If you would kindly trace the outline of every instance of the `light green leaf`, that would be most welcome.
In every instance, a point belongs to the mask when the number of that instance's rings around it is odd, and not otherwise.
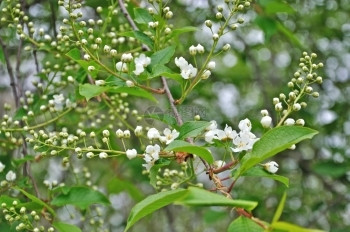
[[[243,208],[250,211],[254,209],[258,204],[257,202],[253,201],[230,199],[218,194],[210,192],[210,191],[200,188],[194,187],[189,187],[188,190],[188,194],[184,196],[184,197],[177,200],[176,203],[192,206],[227,206]]]
[[[75,48],[71,49],[67,54],[66,52],[66,56],[67,56],[76,61],[81,60],[81,56],[80,51],[78,48]]]
[[[258,15],[255,20],[255,22],[263,31],[265,36],[265,40],[268,41],[270,40],[271,36],[277,33],[277,27],[276,22],[275,20],[271,18],[266,16]]]
[[[280,218],[282,214],[284,207],[287,195],[286,192],[284,192],[281,200],[279,204],[273,217],[272,222],[273,223],[277,222]]]
[[[51,202],[52,205],[59,206],[64,206],[70,204],[78,207],[81,209],[85,209],[89,207],[90,205],[95,204],[102,204],[106,205],[110,204],[109,200],[100,192],[87,187],[71,187],[67,194],[63,194],[63,193],[54,198]]]
[[[289,179],[286,177],[270,173],[264,170],[263,167],[258,166],[250,168],[248,171],[247,171],[242,174],[242,176],[260,177],[264,177],[268,178],[273,179],[282,183],[287,187],[289,187]],[[233,174],[234,176],[235,171],[234,169]]]
[[[293,43],[301,49],[305,50],[305,45],[301,43],[298,37],[292,32],[288,29],[281,23],[278,21],[276,21],[277,29],[283,34]]]
[[[113,193],[117,194],[121,192],[126,191],[135,201],[139,201],[143,199],[144,197],[144,196],[138,188],[134,186],[131,182],[123,180],[117,178],[113,178],[112,180],[108,182],[107,188],[109,193]]]
[[[279,221],[280,222],[276,222],[272,224],[271,223],[271,228],[277,231],[277,230],[280,232],[323,232],[325,231],[315,229],[311,229],[303,228],[301,227],[287,222]]]
[[[47,204],[35,196],[29,193],[22,189],[17,187],[12,187],[15,189],[19,191],[31,200],[36,203],[42,206],[42,207],[47,209],[51,214],[51,215],[55,216],[56,215],[54,210]]]
[[[230,224],[228,229],[227,232],[263,232],[264,230],[264,229],[250,219],[243,216],[241,216],[236,219]]]
[[[174,54],[175,52],[175,46],[170,46],[158,51],[151,55],[151,67],[152,67],[157,64],[159,65],[168,63]]]
[[[91,98],[92,98],[99,95],[104,92],[108,91],[110,88],[111,87],[103,86],[98,86],[85,83],[87,84],[80,84],[79,87],[79,94],[85,97],[88,102]]]
[[[170,204],[187,194],[188,190],[184,189],[179,189],[175,190],[163,192],[162,192],[152,195],[149,196],[140,202],[135,205],[132,209],[129,215],[129,216],[125,230],[126,231],[131,228],[134,224],[142,218],[148,215],[161,208]]]
[[[310,139],[319,132],[312,129],[304,127],[298,126],[280,126],[282,127],[277,127],[270,130],[266,133],[255,143],[251,152],[246,154],[241,160],[241,164],[235,174],[234,178],[236,179],[249,169],[267,159],[273,156],[299,142],[306,139]]]
[[[265,9],[265,13],[269,14],[273,14],[273,15],[277,13],[282,12],[290,14],[295,13],[295,10],[287,3],[283,1],[279,0],[259,0],[259,2],[264,8]]]
[[[149,14],[148,10],[147,10],[143,8],[134,8],[134,17],[135,15],[134,21],[140,24],[147,24],[152,21],[153,21],[153,19],[151,15]]]
[[[191,32],[198,30],[198,28],[197,27],[187,26],[186,27],[178,28],[173,30],[171,35],[172,37],[176,37],[179,36],[179,35],[184,33]]]
[[[181,127],[179,132],[180,132],[178,139],[184,139],[190,137],[195,137],[201,134],[210,124],[210,122],[202,121],[187,121],[189,122],[185,122]]]
[[[76,62],[92,77],[96,78],[99,71],[100,67],[99,63],[98,65],[95,61],[93,61],[77,60]],[[88,69],[89,66],[92,66],[96,68],[94,70],[89,72]]]
[[[203,147],[196,146],[187,142],[179,140],[176,140],[172,142],[165,148],[165,151],[177,151],[186,152],[192,154],[194,154],[200,157],[205,160],[210,164],[211,164],[215,161],[214,160],[210,151]]]
[[[157,99],[149,92],[148,92],[145,90],[135,86],[136,87],[115,87],[108,89],[108,92],[119,93],[127,93],[131,95],[148,99],[152,101],[157,102]]]
[[[58,232],[81,232],[81,229],[75,226],[70,224],[66,224],[61,222],[55,222],[54,221],[53,226]]]

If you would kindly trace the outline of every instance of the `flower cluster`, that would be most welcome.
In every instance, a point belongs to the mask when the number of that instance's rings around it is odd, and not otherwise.
[[[195,69],[192,64],[189,64],[183,57],[177,58],[176,56],[175,60],[175,64],[180,68],[181,72],[181,76],[185,79],[190,79],[196,76],[198,71],[196,67]]]

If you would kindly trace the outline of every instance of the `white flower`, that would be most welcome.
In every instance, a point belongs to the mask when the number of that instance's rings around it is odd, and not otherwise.
[[[128,68],[127,64],[120,61],[121,62],[117,62],[116,65],[116,69],[120,72],[126,72],[124,73],[128,72]]]
[[[216,65],[217,64],[213,61],[211,61],[207,64],[207,68],[210,70],[211,70],[215,69]]]
[[[266,171],[270,172],[268,173],[273,173],[273,174],[277,172],[279,167],[279,166],[275,161],[271,161],[262,165],[264,166],[264,167]]]
[[[293,110],[295,111],[299,111],[301,109],[301,105],[299,103],[295,103],[293,106]]]
[[[133,57],[131,53],[124,53],[123,55],[122,53],[121,60],[122,62],[127,63],[132,61],[133,59]]]
[[[189,79],[195,77],[197,74],[197,68],[195,68],[191,65],[193,64],[188,64],[188,63],[183,57],[177,58],[176,56],[175,60],[175,64],[181,69],[181,76],[185,79]]]
[[[263,116],[260,122],[261,122],[261,123],[264,128],[268,128],[270,127],[272,122],[272,118],[270,116],[266,115],[267,116]]]
[[[144,73],[144,68],[148,66],[151,62],[151,58],[146,56],[144,55],[146,54],[142,54],[137,58],[135,58],[135,69],[136,67],[135,71],[133,71],[135,75],[140,75],[143,71]]]
[[[224,130],[218,130],[216,131],[218,139],[221,140],[231,139],[231,140],[238,135],[237,134],[237,133],[234,129],[233,131],[231,126],[230,128],[227,124]]]
[[[16,173],[14,173],[11,169],[6,175],[6,180],[10,182],[11,182],[15,181],[16,177]]]
[[[127,87],[134,87],[135,85],[133,81],[127,80],[126,83]],[[135,72],[135,71],[134,70],[134,72]]]
[[[150,128],[147,133],[147,135],[148,139],[152,140],[153,139],[158,139],[160,136],[159,131],[155,128]]]
[[[238,126],[241,131],[246,131],[250,132],[252,127],[250,120],[246,118],[246,119],[240,121]]]
[[[95,85],[100,86],[101,86],[105,85],[105,81],[103,80],[96,80],[95,83]]]
[[[204,51],[204,47],[200,44],[199,43],[196,47],[196,49],[199,54],[203,54],[205,50]]]
[[[103,130],[103,132],[102,133],[104,137],[109,137],[110,135],[110,134],[109,130]]]
[[[123,132],[124,138],[130,138],[131,134],[129,130],[126,130]]]
[[[303,119],[299,119],[296,121],[296,125],[304,126],[305,125],[305,121]]]
[[[195,46],[193,46],[193,45],[189,47],[189,51],[190,55],[196,55],[197,54],[197,50]]]
[[[211,74],[211,71],[209,70],[204,70],[202,74],[201,78],[205,80],[206,79],[208,79]]]
[[[174,182],[176,183],[172,183],[170,187],[173,191],[174,190],[178,188],[179,184],[180,183]]]
[[[215,129],[213,130],[209,130],[209,131],[205,133],[205,141],[209,143],[213,143],[214,138],[215,139],[218,139],[217,132],[219,130]]]
[[[178,137],[180,133],[174,129],[172,131],[168,128],[166,128],[165,130],[164,128],[163,134],[164,132],[164,136],[161,136],[160,139],[161,141],[166,143],[167,144],[171,143],[173,141]]]
[[[233,139],[233,143],[236,147],[235,148],[231,148],[233,152],[237,152],[246,151],[252,149],[252,148],[254,144],[258,139],[253,133],[246,131],[242,131]]]
[[[53,97],[54,107],[56,111],[61,111],[63,108],[63,104],[65,99],[63,95],[64,94],[60,94],[58,95],[53,95]]]
[[[282,103],[280,102],[278,103],[276,103],[275,106],[275,110],[277,111],[281,111],[283,108]]]
[[[94,157],[94,153],[90,152],[89,151],[86,155],[87,158],[93,158]]]
[[[100,152],[102,153],[99,153],[99,157],[100,159],[104,159],[108,157],[108,154],[104,152]]]
[[[142,165],[149,171],[150,169],[159,158],[160,146],[156,144],[154,146],[150,145],[149,144],[146,148],[146,154],[144,155],[144,159],[146,162],[147,163]]]
[[[295,120],[291,118],[287,118],[284,123],[284,125],[290,126],[295,124]]]
[[[136,136],[141,136],[142,134],[143,127],[142,126],[138,126],[136,127],[134,132]]]
[[[116,136],[119,138],[123,138],[124,136],[124,132],[120,129],[119,128],[116,132]]]
[[[205,129],[207,130],[213,130],[217,129],[217,122],[215,120],[211,120],[213,121],[210,121],[210,125]]]
[[[4,170],[5,166],[1,161],[0,164],[0,173]]]
[[[261,110],[262,117],[263,116],[268,116],[269,114],[267,110],[265,109],[263,110]]]
[[[126,152],[126,157],[127,155],[128,159],[132,159],[136,157],[137,155],[137,151],[134,149],[128,149]]]

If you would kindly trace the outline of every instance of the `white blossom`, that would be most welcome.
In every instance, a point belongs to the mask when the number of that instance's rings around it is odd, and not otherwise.
[[[105,81],[103,80],[96,80],[95,83],[95,85],[100,86],[101,86],[105,85]]]
[[[215,139],[219,139],[217,135],[217,129],[213,129],[215,130],[209,130],[209,131],[205,133],[205,141],[209,143],[213,143],[214,138]]]
[[[195,68],[191,65],[193,64],[188,64],[188,63],[183,57],[177,58],[176,56],[175,60],[175,64],[181,69],[181,76],[185,79],[189,79],[195,77],[197,74],[197,68]]]
[[[15,181],[16,177],[16,173],[14,173],[11,169],[6,175],[6,180],[10,182],[11,182]]]
[[[157,139],[161,136],[160,135],[159,131],[155,128],[150,128],[147,133],[147,135],[148,139],[152,140],[153,139]]]
[[[270,116],[266,115],[267,116],[263,116],[260,122],[261,122],[262,126],[265,128],[270,128],[272,122],[272,118]]]
[[[133,57],[131,53],[124,53],[123,55],[122,53],[121,60],[122,62],[127,63],[132,61],[133,59]]]
[[[128,159],[132,159],[136,157],[137,155],[137,151],[134,149],[128,149],[126,152],[126,157],[127,155]]]
[[[266,171],[270,172],[268,173],[273,173],[273,174],[277,172],[279,167],[279,166],[275,161],[271,161],[262,165],[264,166],[264,167]]]
[[[210,121],[210,125],[205,129],[207,130],[213,130],[217,129],[217,122],[215,120],[211,120],[213,121]]]
[[[1,161],[0,164],[0,173],[4,170],[5,166]]]
[[[291,118],[287,118],[284,123],[284,125],[290,126],[295,124],[295,120]]]
[[[120,61],[121,62],[117,62],[116,65],[116,67],[117,71],[122,72],[128,72],[128,68],[127,64]]]
[[[203,54],[205,50],[204,51],[204,47],[200,44],[199,43],[196,47],[196,51],[200,54]]]
[[[221,160],[216,160],[216,162],[215,160],[213,164],[215,168],[221,168],[222,167],[226,164],[225,161]]]
[[[160,141],[165,143],[168,144],[175,140],[179,135],[180,134],[177,130],[173,129],[172,132],[169,128],[165,128],[163,132],[164,134],[165,135],[160,137]]]
[[[146,54],[141,54],[139,57],[135,58],[135,69],[136,67],[135,71],[133,71],[135,75],[140,75],[143,71],[144,73],[144,68],[148,66],[151,62],[151,58],[146,56],[144,55]]]
[[[132,81],[128,80],[126,82],[127,87],[134,87],[135,85],[136,84]],[[134,72],[135,72],[135,71],[134,70]]]
[[[209,70],[204,70],[202,74],[201,78],[204,79],[204,80],[209,78],[211,74],[211,71]]]
[[[108,154],[104,152],[100,152],[102,153],[99,153],[99,157],[100,159],[104,159],[108,157]]]
[[[210,70],[211,70],[215,69],[216,65],[215,61],[211,61],[207,64],[207,68]]]
[[[252,126],[250,120],[246,118],[246,119],[240,121],[238,126],[241,131],[249,131],[250,133]]]
[[[237,136],[237,133],[234,129],[233,131],[231,126],[226,125],[224,130],[217,130],[216,133],[219,140],[224,140],[229,139],[233,140],[232,139]]]
[[[124,132],[120,129],[119,128],[116,132],[116,136],[119,138],[120,138],[124,137]]]
[[[60,111],[63,110],[63,104],[65,99],[63,95],[64,94],[60,94],[58,95],[53,95],[53,97],[54,107],[56,111]]]
[[[142,126],[138,126],[136,127],[134,132],[136,136],[141,136],[142,134],[143,127]]]
[[[254,144],[258,139],[254,134],[250,132],[252,127],[249,119],[243,119],[245,120],[241,120],[238,126],[239,127],[241,131],[233,138],[233,144],[236,146],[233,148],[231,148],[233,152],[237,152],[246,151],[252,149],[252,148]]]
[[[146,148],[146,149],[144,157],[146,164],[143,164],[144,167],[149,171],[150,169],[159,158],[160,146],[157,144],[153,145],[155,146],[149,145]]]

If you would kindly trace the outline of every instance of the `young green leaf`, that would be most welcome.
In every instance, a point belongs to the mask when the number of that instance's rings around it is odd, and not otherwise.
[[[79,94],[85,97],[88,102],[91,98],[92,98],[99,95],[104,92],[105,92],[110,89],[110,87],[104,86],[98,86],[85,83],[87,84],[83,84],[79,85]]]
[[[187,121],[189,122],[185,122],[181,127],[179,132],[180,132],[178,139],[184,139],[190,137],[195,137],[201,134],[210,124],[210,122],[202,121]]]
[[[161,208],[170,204],[187,194],[188,190],[184,189],[179,189],[175,190],[163,192],[162,192],[152,195],[149,196],[140,202],[135,205],[132,209],[129,215],[129,217],[127,221],[127,225],[125,229],[125,232],[129,229],[138,221],[142,218],[148,215]]]
[[[52,205],[58,206],[62,206],[70,204],[78,207],[81,209],[85,209],[91,205],[94,204],[102,204],[106,205],[110,204],[109,200],[100,192],[87,187],[71,187],[67,194],[63,194],[63,193],[54,198],[51,202]]]
[[[207,149],[203,147],[196,146],[187,142],[179,140],[176,140],[172,142],[165,148],[165,151],[177,151],[186,152],[192,154],[194,154],[202,158],[208,162],[210,164],[211,164],[215,161],[214,160],[210,151]]]
[[[148,92],[145,90],[135,86],[136,87],[115,87],[108,89],[108,92],[119,93],[127,93],[134,96],[145,98],[154,102],[157,102],[157,99],[149,92]]]
[[[276,222],[272,224],[271,223],[270,229],[274,229],[271,231],[275,231],[292,232],[324,232],[324,231],[316,229],[311,229],[303,228],[301,227],[287,222],[279,221],[280,222]]]
[[[282,214],[284,207],[287,195],[286,192],[284,192],[280,202],[273,217],[272,222],[273,223],[277,222],[280,218]]]
[[[170,46],[158,51],[151,55],[151,62],[150,66],[152,67],[157,64],[159,65],[166,64],[168,63],[173,56],[175,52],[175,46]]]
[[[287,187],[289,187],[289,179],[286,177],[270,173],[266,171],[261,167],[259,166],[255,166],[257,167],[253,167],[242,174],[242,176],[255,177],[264,177],[268,178],[273,179],[282,183]],[[234,175],[236,170],[235,169],[232,173],[234,177]]]
[[[142,8],[134,8],[134,17],[135,15],[134,21],[140,24],[147,24],[152,21],[153,21],[153,19],[149,12],[146,9]]]
[[[80,50],[78,48],[74,48],[72,49],[67,53],[66,54],[67,56],[76,61],[80,60],[81,58]]]
[[[53,226],[58,232],[81,232],[81,229],[73,225],[60,222],[55,222],[54,221]]]
[[[22,189],[17,187],[12,187],[15,189],[19,191],[31,200],[36,203],[42,206],[42,207],[47,209],[51,214],[51,215],[55,216],[56,215],[54,210],[47,204],[35,196],[29,193]]]
[[[241,161],[241,165],[236,172],[234,178],[236,179],[249,169],[267,159],[286,149],[299,142],[306,139],[310,139],[319,132],[312,129],[304,127],[296,126],[282,126],[280,127],[274,128],[269,131],[262,136],[259,141],[255,143],[251,152],[246,154]]]
[[[177,200],[176,203],[192,206],[226,206],[237,207],[246,209],[250,211],[254,209],[257,205],[258,203],[254,201],[253,201],[230,199],[218,194],[210,192],[210,191],[195,187],[189,187],[188,190],[188,194],[184,196],[184,197]]]
[[[250,219],[243,216],[241,216],[237,218],[230,224],[228,229],[227,232],[263,232],[264,230],[263,228]]]

